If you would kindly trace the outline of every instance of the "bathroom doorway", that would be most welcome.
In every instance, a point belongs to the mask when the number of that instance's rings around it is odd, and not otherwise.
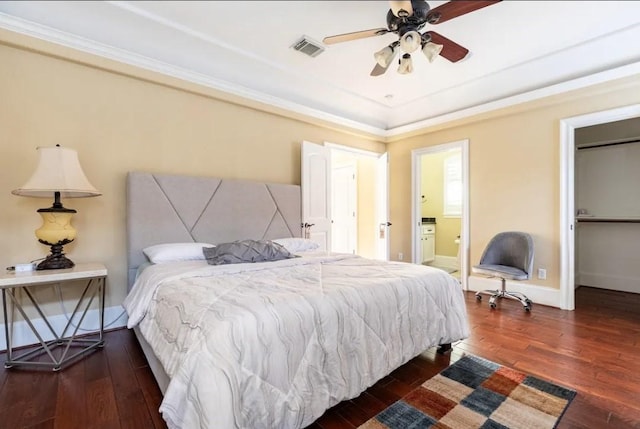
[[[419,149],[412,151],[413,176],[412,183],[412,223],[413,263],[428,265],[445,270],[458,278],[465,289],[467,285],[468,235],[468,139]]]

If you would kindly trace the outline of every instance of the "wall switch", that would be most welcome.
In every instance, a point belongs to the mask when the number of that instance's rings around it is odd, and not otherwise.
[[[546,279],[547,273],[546,269],[540,268],[538,270],[538,279],[542,279],[542,280]]]
[[[401,252],[399,253],[398,254],[398,260],[401,261],[403,260],[403,253]]]

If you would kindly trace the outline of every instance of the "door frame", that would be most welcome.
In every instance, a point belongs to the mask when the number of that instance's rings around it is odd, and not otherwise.
[[[378,162],[377,171],[376,208],[378,224],[377,247],[377,259],[384,260],[389,260],[390,255],[389,234],[391,224],[390,220],[389,201],[389,156],[387,151],[378,157],[377,164]]]
[[[412,187],[411,192],[412,198],[411,209],[412,221],[412,262],[419,263],[417,259],[420,252],[419,246],[420,246],[419,234],[420,230],[419,219],[421,219],[421,204],[417,204],[420,200],[421,176],[421,159],[422,155],[437,153],[456,148],[461,150],[463,192],[463,205],[461,221],[460,254],[460,278],[463,289],[468,291],[469,224],[469,139],[462,140],[415,149],[411,151],[412,165]]]
[[[640,117],[640,104],[628,106],[566,118],[560,120],[560,155],[561,159],[560,166],[560,238],[561,250],[560,273],[560,309],[575,310],[575,148],[575,129],[584,127]]]

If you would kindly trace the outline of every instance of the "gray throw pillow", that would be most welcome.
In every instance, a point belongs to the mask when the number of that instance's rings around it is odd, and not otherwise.
[[[274,261],[297,257],[292,254],[282,245],[266,240],[243,240],[227,243],[218,244],[214,247],[204,247],[203,252],[208,264],[214,265]]]

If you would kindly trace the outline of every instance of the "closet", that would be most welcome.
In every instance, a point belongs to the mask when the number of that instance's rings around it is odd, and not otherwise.
[[[640,117],[627,120],[576,129],[575,178],[576,237],[576,284],[628,292],[640,293],[640,263],[638,257],[640,246]]]

